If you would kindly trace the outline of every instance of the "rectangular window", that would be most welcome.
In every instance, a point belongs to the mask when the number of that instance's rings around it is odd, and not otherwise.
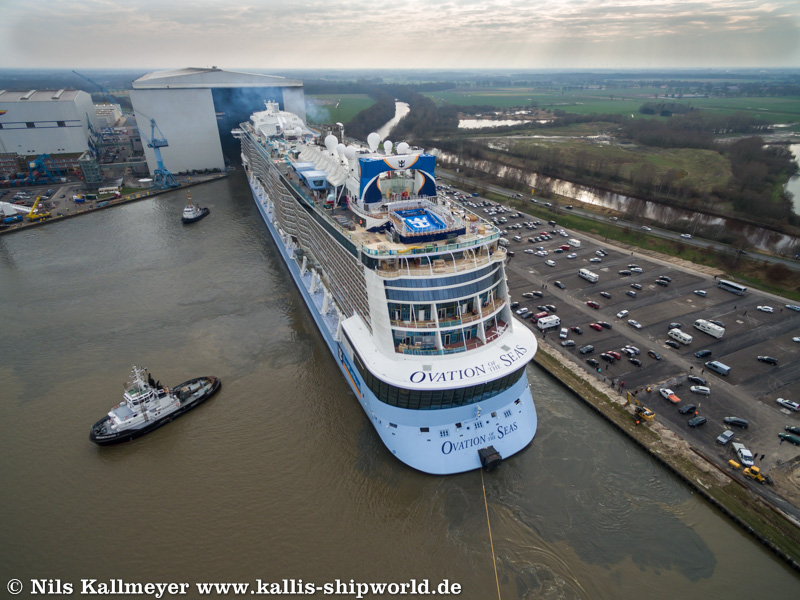
[[[57,126],[60,127],[66,127],[66,125],[64,121],[57,121]]]
[[[35,128],[35,123],[33,122],[26,122],[26,127],[29,128]]]

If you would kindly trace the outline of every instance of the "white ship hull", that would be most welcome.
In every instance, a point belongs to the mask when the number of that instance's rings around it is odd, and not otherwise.
[[[477,404],[434,410],[410,410],[388,405],[378,400],[353,366],[351,350],[338,340],[341,323],[332,301],[320,282],[297,261],[289,236],[282,236],[268,194],[250,174],[248,179],[255,202],[265,224],[339,368],[387,449],[405,464],[429,474],[452,474],[482,468],[478,450],[491,445],[505,459],[527,447],[536,433],[538,418],[525,374],[513,386],[487,400]]]

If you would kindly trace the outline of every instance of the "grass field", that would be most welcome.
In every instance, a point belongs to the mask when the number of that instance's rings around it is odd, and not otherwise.
[[[525,147],[529,145],[559,149],[561,163],[573,166],[579,162],[579,156],[588,164],[596,163],[617,166],[620,179],[627,180],[633,174],[639,172],[644,165],[649,164],[654,167],[656,180],[663,180],[663,176],[669,171],[674,170],[679,172],[678,179],[681,183],[701,192],[707,192],[718,186],[723,187],[728,181],[731,174],[730,160],[716,151],[700,149],[678,148],[673,149],[645,148],[634,145],[599,144],[589,139],[565,137],[563,141],[537,138],[527,140],[515,138],[513,142],[515,150],[524,152]]]
[[[341,94],[337,95],[306,95],[306,112],[308,121],[317,124],[340,122],[346,124],[350,121],[360,112],[375,103],[373,99],[365,94]]]
[[[484,105],[505,108],[520,106],[531,106],[534,102],[539,108],[550,110],[559,109],[569,113],[582,114],[601,113],[639,116],[639,108],[644,102],[654,101],[657,93],[660,101],[674,102],[711,111],[720,114],[732,114],[736,112],[745,112],[771,123],[800,123],[800,98],[791,97],[707,98],[663,98],[664,88],[625,88],[568,90],[562,91],[525,88],[472,88],[463,90],[437,92],[426,94],[438,103],[448,103],[461,106]]]

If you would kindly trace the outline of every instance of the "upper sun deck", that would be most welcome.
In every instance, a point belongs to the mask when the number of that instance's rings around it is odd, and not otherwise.
[[[420,194],[420,176],[410,168],[376,175],[369,182],[370,188],[359,190],[354,168],[348,168],[347,159],[332,156],[321,147],[309,144],[293,144],[285,139],[267,137],[250,123],[243,123],[240,130],[249,136],[263,156],[277,169],[288,188],[325,218],[328,223],[362,252],[378,261],[380,269],[398,275],[400,266],[406,275],[459,271],[474,268],[490,260],[503,260],[506,252],[497,244],[501,231],[474,213],[454,206],[436,195],[435,184],[424,189],[433,194]],[[368,155],[367,161],[401,164],[407,157]],[[418,163],[417,155],[411,154],[409,164]],[[326,178],[329,186],[319,184]],[[372,202],[363,201],[369,194]],[[339,191],[331,194],[331,186]]]

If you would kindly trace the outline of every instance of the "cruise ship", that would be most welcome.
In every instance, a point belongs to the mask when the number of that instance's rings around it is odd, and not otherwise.
[[[437,195],[435,156],[401,142],[396,146],[371,133],[366,147],[344,144],[333,133],[324,137],[309,129],[300,118],[267,101],[265,110],[254,113],[232,133],[241,141],[242,162],[258,210],[340,370],[388,451],[407,465],[429,474],[453,474],[490,466],[528,447],[537,430],[537,416],[525,369],[538,348],[533,332],[512,315],[505,271],[506,251],[500,243],[501,232],[491,224]]]

